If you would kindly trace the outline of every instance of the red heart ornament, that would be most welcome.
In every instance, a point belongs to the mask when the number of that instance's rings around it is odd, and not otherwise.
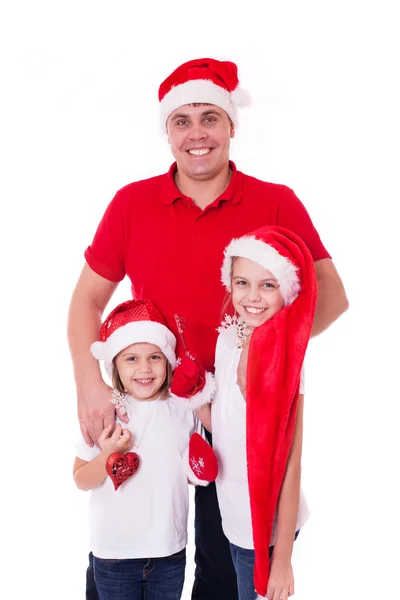
[[[139,468],[140,460],[136,452],[127,452],[125,455],[119,452],[113,452],[108,458],[106,462],[106,470],[112,481],[115,489],[116,490],[128,479],[134,475]]]

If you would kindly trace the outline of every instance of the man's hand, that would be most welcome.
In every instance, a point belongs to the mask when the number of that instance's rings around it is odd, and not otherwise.
[[[271,569],[270,574],[267,592],[267,600],[286,600],[294,594],[294,579],[291,561],[283,562],[279,560],[274,561],[274,557],[272,557]]]
[[[110,403],[112,390],[105,382],[101,381],[91,387],[89,391],[78,394],[78,415],[81,431],[86,443],[91,447],[98,444],[100,436],[105,428],[111,426],[113,430],[115,423],[115,407]],[[121,415],[117,412],[119,419],[127,424],[129,420],[127,415]]]

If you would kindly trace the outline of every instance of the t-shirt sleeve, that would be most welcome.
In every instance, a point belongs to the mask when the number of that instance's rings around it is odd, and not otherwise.
[[[88,462],[95,458],[100,452],[99,448],[96,446],[91,447],[87,445],[82,435],[80,435],[77,440],[75,446],[76,457]]]
[[[127,228],[129,224],[129,217],[128,213],[129,205],[127,195],[122,189],[115,196],[107,208],[101,220],[91,244],[85,251],[85,259],[91,269],[101,276],[111,281],[117,282],[122,281],[125,275],[125,262],[126,250]]]
[[[315,261],[331,257],[323,244],[317,231],[314,226],[310,217],[306,209],[302,203],[292,190],[286,186],[282,186],[284,196],[279,206],[277,217],[277,225],[284,227],[292,231],[302,239],[309,249]]]

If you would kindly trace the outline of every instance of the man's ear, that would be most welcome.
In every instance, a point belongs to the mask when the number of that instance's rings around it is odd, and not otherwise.
[[[232,140],[235,136],[235,127],[232,121],[230,123],[230,137]]]
[[[170,144],[169,128],[168,123],[168,117],[165,123],[165,127],[164,134],[166,136],[168,144]]]

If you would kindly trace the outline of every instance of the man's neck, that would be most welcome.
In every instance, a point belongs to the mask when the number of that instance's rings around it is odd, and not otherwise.
[[[232,173],[228,165],[223,171],[210,180],[196,180],[192,179],[182,172],[177,171],[175,175],[175,183],[181,193],[188,197],[190,197],[197,206],[202,210],[203,210],[222,194],[228,186],[231,178]]]

